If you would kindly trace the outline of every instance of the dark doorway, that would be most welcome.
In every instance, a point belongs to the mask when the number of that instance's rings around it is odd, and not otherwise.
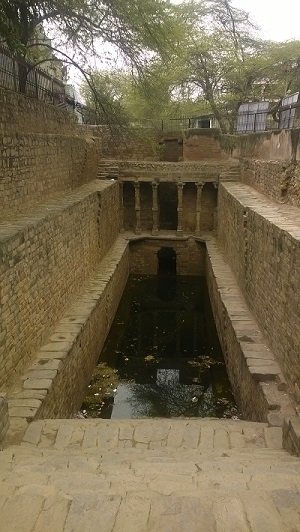
[[[159,222],[161,230],[177,230],[178,220],[178,211],[177,213],[178,200],[177,185],[174,183],[161,182],[159,185],[159,204],[160,218]]]
[[[124,217],[124,229],[127,230],[134,231],[136,224],[135,201],[135,194],[134,187],[132,182],[124,182],[123,187],[123,195]]]
[[[204,118],[201,122],[201,126],[199,127],[204,128],[208,128],[212,127],[210,125],[210,120],[208,119],[205,120]]]
[[[172,275],[176,274],[176,253],[173,248],[166,247],[162,247],[158,252],[157,254],[158,258],[158,274],[172,274]]]

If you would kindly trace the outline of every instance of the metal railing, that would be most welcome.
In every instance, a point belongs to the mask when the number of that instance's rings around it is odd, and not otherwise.
[[[35,66],[30,62],[21,57],[14,56],[7,48],[0,46],[0,87],[22,93],[25,95],[36,99],[68,110],[76,115],[80,123],[91,125],[107,124],[108,120],[105,114],[90,108],[76,101],[66,93],[65,84],[61,81],[54,78],[44,70]]]
[[[239,113],[237,121],[236,133],[243,133],[265,131],[283,129],[292,129],[300,127],[300,102],[295,102],[288,105],[279,107],[277,114],[277,119],[275,120],[273,116],[266,111],[263,111]]]
[[[275,120],[272,116],[265,111],[257,112],[250,113],[252,112],[239,113],[237,119],[236,133],[240,133],[255,132],[278,129],[279,127],[279,122]]]
[[[284,106],[280,107],[279,112],[279,128],[282,129],[300,128],[300,100]]]
[[[21,57],[13,56],[8,49],[0,46],[0,85],[1,87],[23,93],[27,96],[35,98],[44,102],[59,105],[65,103],[65,88],[63,82],[52,77],[45,71],[37,67],[35,67],[28,61]]]

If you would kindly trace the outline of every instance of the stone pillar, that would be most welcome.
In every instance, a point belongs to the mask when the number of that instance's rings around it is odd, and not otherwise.
[[[177,206],[178,217],[177,234],[180,235],[182,234],[183,230],[182,231],[182,227],[183,201],[183,191],[184,183],[183,183],[179,181],[177,184],[178,198],[178,208]]]
[[[201,204],[202,192],[204,184],[203,182],[197,182],[196,185],[197,189],[196,208],[196,229],[195,233],[196,235],[200,235],[201,229]]]
[[[119,219],[120,225],[120,232],[123,233],[124,231],[124,198],[123,194],[124,190],[124,184],[121,180],[119,183],[119,194],[120,212],[120,221]]]
[[[135,183],[134,181],[135,197],[135,206],[136,220],[136,224],[135,233],[137,234],[141,234],[141,226],[140,197],[140,183],[136,181]]]
[[[153,220],[152,235],[158,235],[159,223],[159,217],[158,196],[158,184],[156,181],[152,182],[152,212]]]

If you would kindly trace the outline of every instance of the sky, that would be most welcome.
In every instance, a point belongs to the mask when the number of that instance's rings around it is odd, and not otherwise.
[[[277,41],[296,40],[300,40],[300,26],[299,22],[300,16],[300,4],[299,0],[281,0],[281,3],[277,0],[232,0],[232,4],[236,7],[250,13],[252,21],[261,28],[260,35],[263,39],[267,39]],[[184,0],[170,0],[175,4],[180,4]]]
[[[292,40],[293,39],[300,40],[300,25],[299,21],[300,17],[300,4],[299,0],[285,0],[281,2],[274,0],[232,0],[232,4],[237,8],[245,10],[251,14],[251,18],[257,25],[261,27],[261,37],[267,39],[278,41]]]

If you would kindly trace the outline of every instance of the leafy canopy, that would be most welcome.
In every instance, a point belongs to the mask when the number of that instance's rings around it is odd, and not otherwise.
[[[135,63],[144,58],[146,50],[165,51],[169,38],[172,21],[173,8],[168,0],[127,0],[101,0],[2,0],[0,7],[0,36],[12,51],[26,52],[37,26],[42,23],[50,24],[65,41],[80,53],[96,53],[96,41],[104,42],[117,47],[125,56]]]

